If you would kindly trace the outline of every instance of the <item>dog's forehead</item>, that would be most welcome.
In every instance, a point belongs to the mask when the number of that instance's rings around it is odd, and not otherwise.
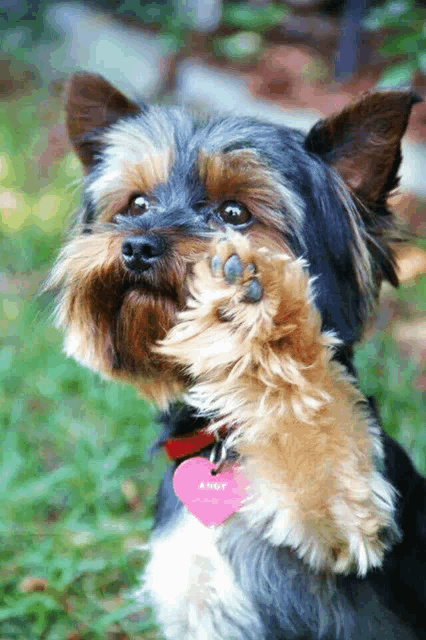
[[[214,116],[204,117],[178,107],[165,108],[153,106],[145,113],[119,121],[104,134],[103,139],[107,146],[106,154],[109,148],[114,155],[124,154],[134,162],[143,162],[147,156],[167,150],[172,151],[174,159],[183,162],[195,162],[201,150],[207,153],[227,152],[238,149],[252,149],[269,156],[273,147],[286,147],[293,148],[297,145],[299,154],[301,134],[283,126],[279,127],[271,123],[259,121],[253,118],[233,116]]]
[[[286,191],[293,180],[294,167],[301,153],[303,137],[300,133],[268,123],[263,123],[251,118],[229,116],[203,117],[178,107],[150,107],[147,112],[121,119],[103,132],[101,139],[101,161],[88,180],[87,191],[95,206],[117,207],[121,203],[123,207],[133,193],[151,193],[160,188],[163,194],[164,204],[173,195],[174,200],[189,202],[200,196],[203,185],[214,184],[215,198],[219,190],[230,191],[229,185],[236,187],[229,195],[234,197],[246,186],[252,187],[256,177],[269,188],[272,170],[276,178],[271,178]],[[295,197],[286,195],[285,199],[295,202]],[[231,162],[226,159],[232,157]]]

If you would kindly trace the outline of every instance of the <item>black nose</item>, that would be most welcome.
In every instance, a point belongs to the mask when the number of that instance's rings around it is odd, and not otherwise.
[[[122,245],[122,256],[127,267],[131,270],[140,272],[145,271],[152,267],[165,252],[167,247],[165,239],[156,235],[151,235],[147,236],[136,236],[127,238]]]

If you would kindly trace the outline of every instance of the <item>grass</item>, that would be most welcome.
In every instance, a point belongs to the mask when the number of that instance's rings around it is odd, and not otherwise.
[[[139,547],[145,543],[152,523],[152,505],[165,460],[150,460],[148,449],[155,437],[152,409],[130,388],[108,383],[69,360],[61,352],[62,337],[51,322],[52,295],[37,293],[64,235],[67,220],[78,198],[75,185],[81,172],[73,155],[67,155],[52,167],[41,162],[48,130],[58,122],[58,106],[42,92],[1,106],[0,127],[3,136],[0,155],[0,206],[3,210],[0,231],[2,307],[0,365],[0,548],[0,638],[11,640],[84,640],[156,638],[157,634],[151,611],[133,603],[128,593],[137,585],[147,556]],[[424,416],[421,393],[412,389],[412,381],[419,372],[416,362],[407,360],[389,334],[378,333],[360,349],[357,357],[364,389],[378,398],[387,429],[409,449],[420,469],[426,470]],[[426,311],[426,286],[420,284],[400,291],[398,300],[410,309]]]

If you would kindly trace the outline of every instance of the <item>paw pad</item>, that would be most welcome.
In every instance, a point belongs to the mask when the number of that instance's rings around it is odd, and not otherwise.
[[[255,275],[258,271],[256,265],[252,262],[244,262],[236,252],[234,247],[231,244],[224,248],[224,240],[219,240],[217,244],[218,253],[213,256],[210,261],[210,268],[213,276],[218,277],[223,277],[227,285],[239,285],[242,293],[241,300],[247,303],[257,303],[263,298],[263,287],[259,279]]]
[[[225,263],[224,268],[224,275],[225,279],[228,284],[233,284],[240,278],[241,278],[244,272],[244,267],[242,262],[237,254],[233,254]]]
[[[257,278],[253,278],[250,282],[246,288],[246,292],[244,297],[244,301],[252,303],[259,302],[263,295],[263,288],[261,282]]]

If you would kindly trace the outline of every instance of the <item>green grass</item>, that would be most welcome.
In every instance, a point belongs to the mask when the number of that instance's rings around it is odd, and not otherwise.
[[[128,595],[138,582],[147,554],[136,547],[146,542],[152,522],[152,509],[156,488],[164,466],[164,459],[149,459],[148,449],[155,437],[152,409],[130,388],[106,382],[65,357],[61,351],[62,338],[51,322],[52,295],[36,295],[62,240],[69,216],[78,199],[79,166],[71,154],[51,168],[40,165],[48,129],[58,122],[58,107],[42,93],[2,106],[0,118],[1,143],[0,170],[3,211],[0,229],[2,307],[1,311],[0,392],[0,638],[30,640],[91,640],[157,637],[151,612],[133,604]],[[426,469],[425,452],[424,411],[420,392],[413,391],[412,384],[418,366],[400,355],[398,347],[387,334],[378,334],[360,350],[358,357],[364,389],[378,397],[387,429],[407,446],[420,469]],[[421,284],[401,291],[399,297],[410,308],[426,301],[425,287]],[[43,103],[43,115],[33,104]]]
[[[425,395],[421,388],[417,388],[418,381],[424,377],[424,350],[419,346],[411,350],[409,345],[399,344],[394,338],[394,333],[391,326],[389,330],[377,332],[359,348],[356,354],[356,363],[362,389],[366,394],[375,396],[385,429],[406,448],[419,471],[426,473],[426,439],[425,420],[426,414]],[[422,277],[416,283],[401,286],[393,295],[397,304],[400,306],[403,317],[407,320],[426,316],[426,278]]]

